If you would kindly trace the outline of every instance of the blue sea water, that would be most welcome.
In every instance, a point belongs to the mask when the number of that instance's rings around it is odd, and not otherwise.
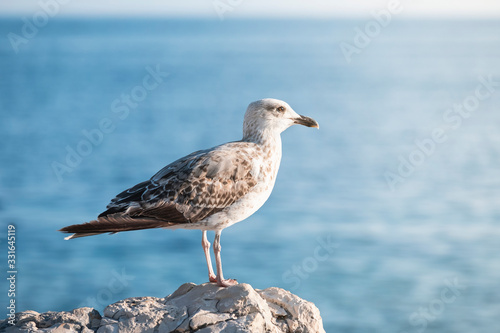
[[[354,44],[355,27],[363,28],[367,20],[247,20],[239,21],[95,19],[53,20],[15,53],[7,38],[9,32],[21,34],[21,19],[0,19],[0,200],[2,267],[6,267],[7,225],[17,226],[17,310],[66,310],[85,305],[101,309],[111,302],[131,296],[167,296],[184,282],[204,283],[207,279],[200,231],[149,230],[64,241],[58,228],[95,219],[115,194],[147,178],[168,163],[190,152],[240,138],[244,109],[253,100],[270,97],[286,100],[297,112],[317,119],[321,127],[320,131],[297,126],[283,133],[283,160],[275,189],[267,204],[252,217],[222,232],[222,253],[225,275],[261,289],[278,285],[318,305],[328,332],[497,332],[500,309],[500,110],[500,22],[491,21],[394,21],[346,61],[340,43]],[[2,310],[8,304],[6,279],[0,289]],[[144,78],[152,71],[161,72],[156,82]],[[136,95],[136,101],[124,102],[129,94]],[[101,127],[102,137],[94,131]]]

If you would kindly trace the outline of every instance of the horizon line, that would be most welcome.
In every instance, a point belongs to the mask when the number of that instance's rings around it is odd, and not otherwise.
[[[79,18],[86,19],[147,19],[201,19],[219,21],[232,20],[262,19],[265,20],[275,19],[282,20],[307,20],[316,19],[320,20],[339,19],[351,20],[355,19],[360,20],[364,20],[373,19],[373,16],[369,14],[356,14],[352,13],[346,14],[329,14],[275,15],[248,14],[244,15],[228,15],[222,20],[218,17],[216,13],[212,15],[203,14],[169,13],[145,13],[141,14],[123,13],[68,13],[64,14],[60,14],[50,19],[75,19]],[[451,15],[446,15],[423,13],[418,14],[412,14],[398,15],[393,19],[400,20],[418,20],[422,19],[437,20],[492,20],[500,18],[500,13],[492,13],[481,15],[461,14]],[[0,19],[23,19],[23,18],[32,16],[37,12],[25,13],[5,13],[0,13]]]

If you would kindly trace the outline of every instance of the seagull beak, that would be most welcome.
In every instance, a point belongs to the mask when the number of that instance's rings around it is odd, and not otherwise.
[[[303,126],[318,128],[319,130],[319,124],[313,119],[312,118],[300,115],[299,117],[294,119],[294,123],[296,124],[305,125]]]

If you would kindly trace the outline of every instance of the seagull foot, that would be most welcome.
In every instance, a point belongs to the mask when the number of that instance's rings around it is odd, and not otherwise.
[[[209,275],[209,282],[216,283],[217,283],[217,277],[214,275]]]
[[[226,279],[222,280],[218,280],[216,281],[219,286],[223,287],[227,287],[235,285],[239,284],[238,283],[235,279]]]

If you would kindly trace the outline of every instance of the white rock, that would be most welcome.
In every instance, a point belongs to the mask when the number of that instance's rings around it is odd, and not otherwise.
[[[175,292],[165,298],[145,297],[128,298],[108,306],[104,309],[103,319],[97,311],[90,308],[82,308],[67,312],[49,312],[41,314],[33,311],[27,311],[16,314],[16,325],[11,327],[6,320],[0,322],[0,331],[9,333],[20,332],[63,333],[67,332],[90,333],[147,333],[189,332],[206,333],[225,332],[272,333],[287,332],[324,333],[322,321],[319,311],[313,303],[306,301],[281,288],[270,288],[263,290],[256,290],[247,284],[240,284],[226,288],[222,288],[210,283],[199,285],[187,283],[178,288]]]
[[[15,326],[8,325],[8,320],[0,321],[0,331],[8,333],[23,332],[55,333],[68,332],[75,332],[80,333],[95,332],[99,326],[101,319],[99,312],[91,308],[86,307],[67,312],[49,312],[40,314],[34,311],[26,311],[16,314]]]

